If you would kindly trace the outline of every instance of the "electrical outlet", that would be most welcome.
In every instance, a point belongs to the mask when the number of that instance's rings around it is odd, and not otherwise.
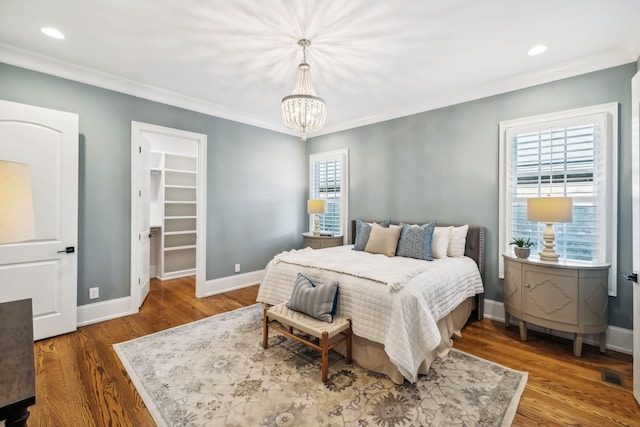
[[[235,264],[235,273],[239,273],[240,271],[240,264],[238,263],[239,264]]]
[[[89,299],[95,299],[99,298],[99,287],[94,287],[89,289]]]

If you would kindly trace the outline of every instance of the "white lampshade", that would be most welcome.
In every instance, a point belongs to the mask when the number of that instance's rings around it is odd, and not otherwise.
[[[319,200],[315,199],[317,200],[308,200],[307,205],[307,212],[310,214],[324,214],[326,211],[326,204],[325,200]]]
[[[559,255],[555,250],[555,233],[553,229],[553,224],[561,222],[572,222],[572,212],[573,208],[572,199],[568,197],[549,197],[531,198],[527,199],[527,217],[529,221],[536,222],[546,223],[546,227],[543,236],[544,242],[543,249],[539,254],[540,259],[546,261],[558,261]]]
[[[548,197],[531,198],[527,199],[527,215],[528,221],[547,223],[572,222],[572,213],[573,209],[572,198],[568,197]]]
[[[14,242],[26,241],[32,239],[36,236],[35,229],[34,215],[32,193],[29,165],[4,160],[0,160],[0,244]]]

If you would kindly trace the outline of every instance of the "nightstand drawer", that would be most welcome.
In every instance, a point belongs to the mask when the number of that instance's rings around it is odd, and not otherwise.
[[[311,233],[303,233],[303,248],[310,247],[314,249],[319,249],[331,247],[339,246],[343,245],[343,236],[315,236]]]
[[[553,319],[553,322],[562,323],[568,325],[578,325],[578,275],[577,270],[564,270],[543,268],[527,265],[523,273],[524,290],[523,301],[523,312],[527,315],[543,320]],[[533,319],[531,323],[537,323]]]

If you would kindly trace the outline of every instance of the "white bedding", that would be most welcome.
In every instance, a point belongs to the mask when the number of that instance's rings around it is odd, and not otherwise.
[[[313,278],[329,281],[338,281],[340,285],[337,314],[351,318],[354,334],[384,345],[386,353],[405,378],[412,382],[416,381],[419,367],[426,355],[440,343],[441,337],[436,323],[466,299],[483,291],[482,281],[476,264],[471,258],[465,257],[439,259],[432,261],[422,261],[399,257],[392,257],[351,250],[352,246],[348,245],[318,250],[307,249],[279,254],[267,265],[264,278],[259,289],[257,301],[269,304],[278,304],[289,300],[297,274],[301,272]],[[382,270],[384,279],[376,281],[366,278],[377,270]],[[311,261],[305,260],[309,254],[318,256]],[[329,262],[326,269],[320,268],[323,262]]]

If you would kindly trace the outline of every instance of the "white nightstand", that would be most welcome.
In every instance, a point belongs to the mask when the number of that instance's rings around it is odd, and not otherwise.
[[[573,353],[577,358],[581,356],[582,334],[599,334],[601,352],[605,352],[606,332],[608,325],[608,286],[609,264],[598,264],[566,261],[552,262],[541,261],[533,256],[527,259],[521,259],[509,254],[503,254],[504,262],[504,294],[505,326],[509,326],[511,314],[519,319],[520,336],[523,341],[527,339],[526,322],[547,328],[567,332],[574,333]]]
[[[318,249],[343,245],[343,235],[335,236],[315,236],[310,232],[302,233],[303,237],[303,248],[310,247],[314,249]]]

